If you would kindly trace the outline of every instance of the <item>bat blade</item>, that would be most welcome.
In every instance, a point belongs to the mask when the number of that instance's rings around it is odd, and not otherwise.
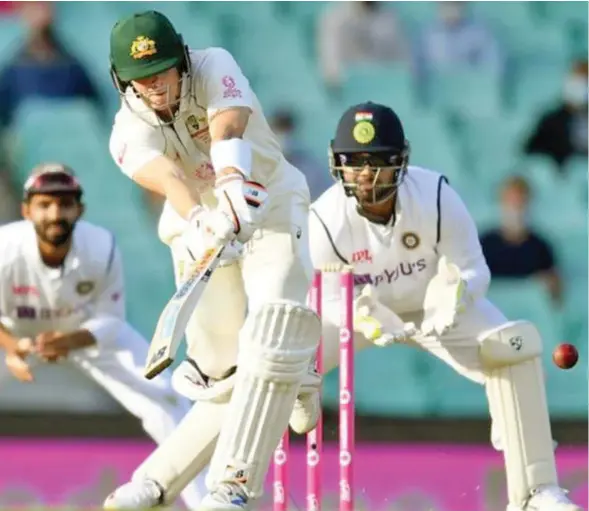
[[[152,379],[172,364],[184,334],[187,325],[191,315],[198,303],[211,276],[218,264],[225,247],[220,247],[208,249],[187,280],[183,282],[166,305],[159,318],[153,338],[149,348],[144,374],[147,379]]]

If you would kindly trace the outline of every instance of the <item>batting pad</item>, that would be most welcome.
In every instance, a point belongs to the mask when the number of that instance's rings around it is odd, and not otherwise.
[[[171,504],[194,478],[205,469],[212,457],[228,404],[202,401],[195,404],[174,430],[152,453],[137,469],[133,475],[133,480],[147,478],[157,482],[164,489],[164,504]]]
[[[311,309],[293,301],[283,300],[266,304],[248,316],[240,333],[240,341],[236,376],[234,388],[207,479],[208,489],[213,489],[221,482],[236,481],[244,485],[249,497],[256,498],[262,495],[262,486],[274,451],[287,427],[300,386],[307,373],[310,361],[316,352],[321,334],[321,321]]]
[[[487,374],[486,390],[493,421],[499,429],[505,460],[509,503],[522,509],[532,490],[541,485],[557,485],[557,478],[549,416],[544,386],[544,378],[541,362],[542,344],[540,336],[534,325],[525,321],[513,321],[505,324],[491,332],[481,343],[481,358]]]

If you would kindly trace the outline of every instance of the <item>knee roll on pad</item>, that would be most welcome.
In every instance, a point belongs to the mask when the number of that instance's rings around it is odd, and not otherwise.
[[[486,376],[486,390],[492,417],[500,438],[505,458],[509,503],[519,508],[523,508],[533,489],[541,485],[557,485],[557,479],[548,410],[544,387],[544,379],[541,360],[542,346],[540,335],[534,325],[526,321],[515,321],[506,323],[488,333],[481,341],[480,350],[481,360]]]
[[[243,483],[250,497],[255,498],[261,496],[263,483],[273,452],[286,429],[300,386],[308,371],[310,361],[316,352],[321,334],[321,323],[318,317],[312,310],[297,302],[282,300],[267,304],[250,313],[241,332],[235,385],[227,414],[211,464],[207,484],[211,489],[221,482],[238,480]]]
[[[542,356],[542,342],[538,331],[534,325],[526,321],[513,321],[504,324],[488,333],[481,341],[480,349],[481,361],[484,367],[490,369],[513,365]]]
[[[321,333],[321,323],[315,312],[303,305],[293,301],[283,300],[264,305],[258,312],[254,311],[248,316],[240,333],[239,340],[238,367],[246,369],[250,374],[269,381],[289,383],[298,383],[307,372],[311,358],[315,355]]]

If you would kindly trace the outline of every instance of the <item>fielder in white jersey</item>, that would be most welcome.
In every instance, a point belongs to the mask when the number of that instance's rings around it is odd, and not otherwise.
[[[359,291],[354,306],[357,350],[374,344],[384,346],[401,342],[419,347],[438,357],[464,376],[485,385],[493,424],[495,446],[504,452],[508,486],[509,511],[582,511],[570,502],[558,485],[541,361],[542,342],[535,326],[525,321],[508,321],[500,311],[484,297],[491,277],[481,250],[475,225],[459,196],[440,173],[408,165],[409,149],[400,120],[390,108],[373,102],[351,107],[342,117],[331,145],[330,169],[337,182],[312,204],[309,223],[312,259],[316,269],[340,264],[353,265],[356,285]],[[337,365],[341,296],[338,279],[325,273],[323,315],[324,371],[328,372]]]
[[[118,21],[111,33],[111,74],[123,100],[111,135],[110,152],[123,172],[141,186],[167,198],[159,228],[160,239],[170,246],[178,284],[190,268],[210,246],[227,245],[222,262],[213,274],[186,330],[188,360],[182,363],[173,377],[177,390],[197,402],[179,429],[138,468],[131,482],[115,491],[104,505],[109,509],[147,508],[172,502],[183,485],[211,462],[207,480],[210,491],[200,509],[220,511],[245,510],[262,494],[262,486],[273,452],[290,421],[297,430],[295,403],[300,411],[308,391],[319,387],[320,378],[309,368],[320,337],[320,320],[305,304],[312,273],[307,231],[309,192],[304,175],[286,161],[249,84],[233,57],[223,49],[189,50],[168,19],[153,10]]]
[[[113,235],[104,228],[79,220],[84,210],[81,187],[70,169],[60,164],[42,164],[33,171],[25,186],[22,210],[25,219],[0,227],[0,346],[4,351],[7,370],[0,375],[35,385],[35,370],[45,362],[55,363],[55,371],[66,365],[79,370],[102,387],[127,410],[141,420],[144,429],[158,444],[167,438],[189,409],[189,401],[175,394],[168,376],[152,383],[142,377],[143,363],[147,355],[148,343],[125,319],[125,298],[121,256]],[[204,486],[201,482],[200,490],[195,483],[187,487],[183,499],[189,508],[195,509],[203,496]]]

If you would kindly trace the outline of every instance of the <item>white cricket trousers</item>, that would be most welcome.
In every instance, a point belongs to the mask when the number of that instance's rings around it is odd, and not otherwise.
[[[308,246],[308,211],[309,203],[308,192],[304,190],[275,197],[267,212],[266,220],[261,228],[256,230],[252,238],[244,247],[244,254],[240,261],[218,268],[213,274],[186,328],[187,353],[207,376],[219,377],[236,363],[238,347],[238,336],[244,322],[247,309],[253,310],[265,303],[280,299],[289,299],[304,304],[313,273]],[[170,243],[177,282],[183,269],[188,267],[192,260],[181,238],[177,237]]]

